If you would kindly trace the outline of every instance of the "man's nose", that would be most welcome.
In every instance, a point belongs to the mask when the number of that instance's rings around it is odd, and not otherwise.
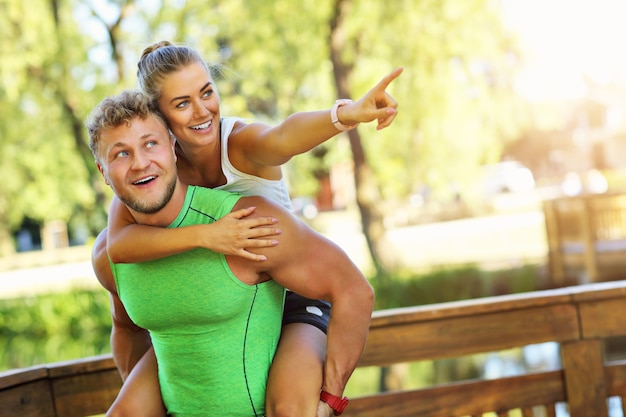
[[[133,161],[132,168],[136,170],[140,170],[144,169],[148,166],[150,165],[151,161],[149,157],[142,152],[137,152],[134,156]]]

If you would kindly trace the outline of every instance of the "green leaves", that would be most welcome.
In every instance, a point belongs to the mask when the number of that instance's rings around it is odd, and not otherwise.
[[[15,229],[25,215],[39,221],[57,218],[71,222],[72,213],[106,209],[106,196],[93,185],[101,182],[88,151],[82,122],[98,100],[123,88],[136,87],[135,65],[144,47],[153,42],[164,39],[198,48],[210,63],[225,65],[225,78],[218,81],[224,113],[276,124],[293,112],[329,108],[336,98],[333,69],[329,59],[330,17],[336,0],[302,0],[164,1],[147,5],[142,1],[108,1],[106,6],[75,0],[60,3],[37,0],[29,3],[0,0],[0,155],[3,184],[0,188],[0,209],[0,223]],[[519,106],[510,89],[515,52],[512,36],[503,29],[496,3],[489,0],[403,0],[388,4],[375,0],[344,0],[342,4],[348,11],[342,34],[346,41],[342,56],[354,67],[349,89],[356,99],[395,66],[404,66],[405,70],[389,89],[400,104],[400,115],[389,129],[378,132],[365,126],[359,129],[368,158],[382,186],[384,198],[403,199],[421,184],[429,186],[435,194],[446,194],[450,183],[470,180],[472,170],[482,163],[497,159],[504,142],[517,133]],[[330,141],[323,162],[310,155],[298,156],[286,167],[294,194],[310,194],[314,188],[312,170],[329,169],[330,164],[350,164],[350,152],[339,137]]]
[[[111,329],[111,322],[108,297],[106,291],[75,290],[70,292],[6,300],[0,300],[0,345],[4,346],[0,353],[0,370],[12,369],[65,360],[76,359],[110,352],[109,338]]]

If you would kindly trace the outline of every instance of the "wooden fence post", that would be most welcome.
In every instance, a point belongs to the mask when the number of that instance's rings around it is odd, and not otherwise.
[[[608,417],[607,400],[607,392],[604,371],[603,350],[602,341],[598,339],[588,339],[561,343],[561,349],[562,365],[564,369],[567,400],[571,417]]]
[[[595,245],[597,238],[597,234],[595,224],[595,219],[596,213],[592,208],[589,198],[582,198],[581,202],[583,209],[581,218],[581,222],[583,234],[584,252],[585,282],[578,282],[581,284],[593,282],[598,282],[598,277],[597,258]]]

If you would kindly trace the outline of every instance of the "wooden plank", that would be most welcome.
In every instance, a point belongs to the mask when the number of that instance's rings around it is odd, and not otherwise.
[[[564,386],[562,370],[484,381],[468,381],[419,390],[387,393],[351,399],[350,403],[343,415],[350,417],[378,417],[383,416],[406,417],[458,417],[528,407],[544,404],[553,404],[564,400]]]
[[[596,252],[594,243],[596,239],[597,233],[595,226],[595,221],[587,199],[583,199],[583,209],[580,220],[582,226],[583,234],[582,238],[583,240],[585,250],[584,255],[586,278],[587,282],[598,282],[598,271],[596,259]]]
[[[608,194],[592,196],[588,199],[589,205],[596,216],[598,220],[598,233],[597,238],[600,240],[621,240],[626,238],[626,195],[621,194]]]
[[[579,307],[581,327],[583,338],[603,338],[621,335],[626,335],[626,315],[623,310],[626,302],[626,297],[617,298],[599,301],[593,301],[581,303]]]
[[[104,355],[95,356],[62,362],[58,362],[53,364],[48,365],[48,373],[52,379],[65,376],[71,376],[99,371],[117,370],[111,354],[106,354]]]
[[[559,304],[575,301],[603,300],[609,298],[626,297],[626,280],[619,281],[596,283],[549,290],[545,290],[483,298],[409,307],[373,311],[371,328],[383,327],[393,324],[412,323],[416,321],[434,320],[453,317],[470,316],[486,313],[492,313]]]
[[[48,376],[48,371],[45,365],[29,368],[17,369],[0,373],[0,390],[14,386],[47,378]]]
[[[609,396],[613,396],[626,397],[626,361],[620,361],[618,362],[611,362],[605,366],[605,375],[607,394]]]
[[[567,399],[571,417],[607,416],[608,412],[606,400],[607,394],[604,372],[602,342],[596,339],[562,343],[561,348],[562,363],[564,369],[567,392]]]
[[[560,284],[564,282],[565,276],[562,254],[560,247],[560,234],[557,219],[557,215],[555,211],[554,202],[550,200],[546,200],[543,204],[543,208],[545,220],[546,233],[548,246],[549,267],[553,283]]]
[[[613,298],[621,298],[626,299],[626,280],[615,280],[617,281],[588,284],[570,287],[568,289],[571,295],[573,301],[577,302],[588,301],[594,301],[607,300]]]
[[[600,280],[620,278],[620,271],[623,267],[626,251],[623,246],[626,242],[626,194],[589,195],[585,196],[560,198],[544,202],[543,209],[545,218],[551,276],[555,281],[583,270],[588,283]]]
[[[5,417],[56,417],[50,385],[48,380],[37,380],[9,388],[0,390],[0,416]]]
[[[372,317],[371,328],[385,327],[392,324],[412,323],[418,321],[424,321],[467,316],[474,316],[479,314],[503,312],[550,305],[571,303],[571,287],[497,296],[434,304],[374,311]]]
[[[461,356],[475,353],[496,351],[536,343],[551,341],[564,341],[577,339],[579,335],[576,308],[572,305],[562,304],[558,305],[472,316],[413,323],[371,329],[364,354],[359,364],[361,366],[377,365],[382,366],[395,363],[416,361],[426,359],[438,359]]]
[[[60,416],[69,417],[83,417],[89,415],[105,413],[115,399],[123,383],[111,355],[107,354],[88,358],[52,364],[49,368],[52,390],[54,394],[55,406]]]
[[[59,416],[68,417],[81,417],[105,413],[115,399],[122,385],[121,377],[116,369],[104,371],[81,373],[71,376],[52,379],[52,389],[55,400],[55,406]]]

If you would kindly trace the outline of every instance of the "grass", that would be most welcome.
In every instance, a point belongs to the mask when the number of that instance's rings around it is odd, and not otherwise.
[[[376,294],[376,310],[410,306],[431,304],[500,295],[533,291],[546,288],[542,278],[542,266],[532,265],[526,265],[517,268],[491,271],[481,269],[475,266],[466,266],[454,268],[443,268],[420,275],[402,274],[372,279]]]

